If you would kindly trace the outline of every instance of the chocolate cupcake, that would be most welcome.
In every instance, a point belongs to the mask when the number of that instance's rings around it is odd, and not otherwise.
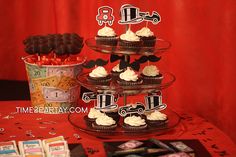
[[[114,121],[113,118],[106,116],[108,115],[104,115],[99,117],[95,120],[96,121],[92,123],[92,127],[95,129],[102,130],[112,130],[116,128],[117,126],[115,119]]]
[[[101,85],[108,84],[110,83],[108,82],[110,82],[112,78],[111,77],[107,72],[104,67],[100,66],[97,67],[89,73],[88,78],[89,81],[95,84]]]
[[[94,108],[90,108],[89,114],[85,116],[84,115],[84,119],[87,125],[90,126],[91,126],[94,121],[95,123],[95,120],[99,117],[104,115],[104,113],[103,113],[98,110]]]
[[[156,43],[156,37],[152,31],[148,28],[147,27],[143,27],[142,29],[137,31],[136,34],[139,38],[140,36],[141,41],[143,41],[143,46],[146,47],[154,47]]]
[[[119,66],[119,64],[116,65],[116,66],[112,68],[111,73],[113,78],[115,79],[119,78],[119,76],[123,71],[124,73],[124,69],[120,69]]]
[[[163,75],[159,72],[158,68],[154,65],[148,65],[150,66],[145,66],[143,70],[142,71],[141,76],[143,80],[144,84],[159,84],[161,83],[163,79]]]
[[[113,118],[113,120],[115,120],[118,124],[120,117],[120,115],[118,113],[118,109],[117,108],[115,109],[111,110],[113,109],[101,109],[101,112],[105,114],[109,117]]]
[[[146,121],[149,127],[156,127],[165,126],[167,124],[168,120],[167,115],[156,110],[150,113],[147,113],[146,116]]]
[[[132,115],[134,116],[129,116],[125,118],[124,119],[123,128],[127,130],[133,130],[133,131],[146,129],[147,128],[147,124],[146,123],[144,118],[143,120],[140,116],[136,116]]]
[[[143,43],[138,36],[129,29],[130,30],[127,30],[125,34],[120,35],[120,37],[118,45],[120,46],[120,50],[125,51],[139,52],[140,48],[141,50],[142,44]]]
[[[118,84],[123,85],[121,86],[125,86],[138,85],[143,83],[141,82],[143,82],[141,78],[138,78],[138,74],[135,73],[132,69],[128,67],[125,71],[120,74],[118,80],[117,79]]]
[[[105,45],[116,46],[118,41],[118,37],[113,29],[109,27],[106,26],[104,27],[98,31],[96,38],[95,36],[96,44],[99,45]]]

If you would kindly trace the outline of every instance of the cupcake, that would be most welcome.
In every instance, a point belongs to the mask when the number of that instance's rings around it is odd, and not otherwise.
[[[142,29],[137,31],[136,34],[139,38],[140,36],[141,41],[143,41],[143,46],[146,47],[154,47],[156,42],[156,37],[152,31],[148,28],[147,27],[143,27]]]
[[[131,85],[135,85],[142,84],[142,82],[143,82],[141,78],[138,77],[138,73],[137,75],[132,69],[128,67],[124,72],[120,73],[119,77],[117,81],[120,85],[128,86]]]
[[[88,78],[89,81],[95,84],[105,84],[109,83],[109,82],[111,79],[111,77],[107,72],[104,67],[100,66],[97,67],[90,72]]]
[[[113,29],[109,27],[106,26],[102,28],[103,29],[98,30],[97,34],[95,38],[97,46],[98,45],[105,45],[116,46],[118,41],[118,37]]]
[[[147,67],[146,65],[142,71],[141,76],[143,80],[144,83],[151,84],[160,84],[163,78],[163,75],[159,72],[158,68],[154,65],[148,65]]]
[[[129,29],[130,30],[127,30],[125,34],[120,35],[120,37],[118,45],[120,46],[120,50],[127,51],[131,51],[138,52],[140,49],[142,45],[142,42],[138,36],[133,32]]]
[[[118,64],[112,68],[111,73],[113,78],[115,79],[119,78],[120,73],[124,72],[124,69],[120,69],[119,66],[119,64]]]
[[[95,129],[104,130],[108,130],[115,129],[117,126],[116,121],[112,118],[104,114],[104,115],[101,116],[96,119],[95,122],[92,123],[92,127]]]
[[[104,115],[104,113],[103,113],[98,110],[94,108],[90,108],[89,114],[84,117],[84,121],[85,120],[87,125],[90,126],[91,126],[92,123],[96,121],[95,120],[99,117]]]
[[[142,130],[146,128],[147,128],[147,123],[146,125],[145,119],[143,119],[139,116],[132,115],[134,116],[129,116],[124,119],[124,121],[123,125],[124,129],[129,130],[135,130],[133,131],[138,130]]]
[[[156,110],[150,113],[146,114],[146,119],[148,126],[152,127],[156,127],[163,126],[166,124],[167,124],[168,119],[166,114],[160,112]]]
[[[101,112],[105,114],[109,117],[113,118],[113,120],[116,120],[114,121],[119,122],[120,116],[118,113],[118,108],[114,109],[101,109]]]

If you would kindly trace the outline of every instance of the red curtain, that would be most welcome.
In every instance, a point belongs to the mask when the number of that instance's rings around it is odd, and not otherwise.
[[[113,27],[119,35],[125,30],[124,26],[120,26],[117,22],[119,18],[119,8],[124,4],[129,3],[134,5],[145,11],[150,11],[157,10],[160,14],[162,18],[162,22],[157,25],[148,24],[149,26],[159,38],[163,38],[171,41],[172,45],[171,49],[163,55],[161,61],[157,63],[161,70],[166,70],[175,74],[177,80],[173,86],[164,91],[164,99],[171,108],[178,109],[183,109],[187,112],[193,112],[207,119],[212,122],[225,132],[236,142],[236,127],[235,100],[236,64],[236,54],[234,51],[236,48],[236,23],[235,19],[236,15],[236,1],[232,0],[207,0],[197,0],[193,1],[185,0],[160,0],[154,1],[150,0],[142,1],[133,0],[119,1],[111,1],[105,0],[101,1],[71,0],[12,0],[10,1],[0,0],[0,18],[1,22],[0,27],[0,79],[21,80],[26,80],[26,73],[21,57],[26,55],[23,47],[22,40],[26,37],[33,34],[43,34],[54,33],[75,32],[86,38],[94,37],[99,27],[95,19],[99,6],[106,5],[113,7],[114,11],[115,21]],[[97,53],[89,49],[85,46],[81,55],[91,58],[107,57],[107,55]],[[144,26],[145,23],[131,27],[135,31]]]

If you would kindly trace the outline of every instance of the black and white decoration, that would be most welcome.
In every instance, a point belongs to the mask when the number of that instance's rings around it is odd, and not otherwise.
[[[123,117],[124,117],[129,114],[133,114],[136,113],[141,115],[142,114],[143,114],[145,110],[145,106],[141,103],[139,102],[134,103],[136,104],[127,104],[129,105],[119,107],[118,112],[119,115]]]
[[[120,10],[121,18],[122,19],[117,22],[120,24],[136,24],[140,23],[144,21],[149,21],[153,23],[154,24],[158,24],[161,20],[161,18],[159,14],[155,11],[152,12],[152,14],[151,16],[149,12],[141,12],[139,8],[129,4],[126,4],[122,6]]]
[[[162,95],[160,90],[159,92],[150,94],[151,95],[145,96],[145,97],[146,110],[144,111],[160,110],[158,111],[163,110],[168,106],[166,104],[162,103]]]
[[[119,107],[117,106],[119,105],[115,104],[115,99],[114,95],[110,94],[98,94],[97,97],[97,103],[95,107],[97,109],[115,109]]]

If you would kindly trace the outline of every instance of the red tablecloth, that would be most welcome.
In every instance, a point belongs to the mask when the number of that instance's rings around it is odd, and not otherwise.
[[[105,156],[102,141],[105,141],[79,131],[70,124],[67,119],[68,114],[57,114],[53,115],[43,114],[28,114],[16,113],[16,107],[25,107],[30,106],[30,101],[0,101],[0,141],[14,140],[18,141],[21,140],[27,140],[39,138],[40,139],[48,138],[63,135],[69,143],[81,143],[86,151],[88,147],[99,150],[100,151],[93,154],[87,154],[90,156]],[[184,113],[178,112],[181,117],[181,123],[177,127],[167,134],[163,135],[156,136],[155,138],[160,139],[198,139],[207,149],[214,157],[223,156],[232,157],[236,157],[236,146],[229,137],[213,125],[201,118],[195,115],[188,113]],[[73,134],[79,134],[82,139],[77,139]],[[28,135],[30,131],[32,135]],[[142,138],[135,138],[138,139],[144,139]],[[145,137],[146,139],[151,137]]]

